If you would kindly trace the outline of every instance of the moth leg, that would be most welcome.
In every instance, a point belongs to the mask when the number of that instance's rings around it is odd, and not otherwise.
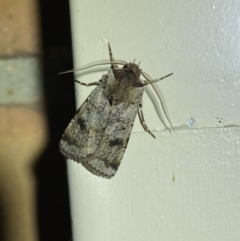
[[[171,122],[167,112],[166,110],[167,110],[163,96],[160,90],[156,84],[155,86],[152,82],[153,79],[146,73],[142,71],[141,72],[141,73],[147,81],[148,82],[149,82],[157,95],[159,99],[164,113],[166,118],[167,118],[168,121],[171,126],[172,129],[174,130],[174,129]],[[174,74],[172,73],[170,74],[169,74],[157,80],[161,80],[170,76]],[[162,122],[167,130],[171,133],[170,129],[166,126],[166,123],[165,125],[163,121]],[[160,119],[162,120],[161,117]]]
[[[138,111],[138,113],[141,124],[146,132],[147,132],[154,138],[156,138],[153,134],[149,129],[146,124],[145,121],[142,109],[142,107],[141,105]]]
[[[174,74],[172,73],[169,74],[160,78],[154,80],[150,80],[152,84],[153,83],[154,83],[164,79]],[[150,84],[148,81],[143,81],[143,85],[147,85]]]
[[[111,47],[109,42],[108,45],[109,53],[111,65],[112,70],[113,69],[119,69],[118,65],[114,63],[116,62],[115,61],[112,53]]]
[[[147,81],[146,80],[142,81],[143,86],[144,85],[146,85],[151,84]],[[159,79],[154,79],[156,80],[151,80],[151,83],[154,83],[159,81]]]
[[[82,82],[75,79],[74,78],[74,82],[79,83],[77,84],[83,85],[89,87],[87,86],[98,85],[99,83],[99,81],[95,82],[87,83]]]

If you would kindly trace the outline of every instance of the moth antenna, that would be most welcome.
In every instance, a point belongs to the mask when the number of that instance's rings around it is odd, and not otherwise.
[[[119,68],[115,61],[113,56],[112,51],[110,44],[111,43],[108,43],[109,57],[110,55],[111,67],[113,69],[119,69]]]
[[[104,59],[106,60],[101,60],[92,62],[76,69],[74,69],[58,73],[60,76],[60,74],[64,74],[74,72],[80,71],[86,69],[97,66],[102,65],[112,64],[112,62],[108,59]],[[114,63],[122,65],[126,65],[127,63],[126,61],[122,60],[114,60]]]
[[[139,61],[138,66],[140,66],[141,61]]]
[[[135,63],[136,59],[135,59],[131,62],[134,63]]]
[[[152,82],[153,79],[146,73],[142,71],[141,73],[144,77],[151,85],[158,97],[160,101],[164,114],[166,117],[168,121],[171,126],[171,127],[175,132],[174,127],[173,127],[168,114],[166,110],[168,108],[165,108],[166,106],[163,95],[162,94],[159,88],[156,84]],[[159,79],[160,80],[161,80],[172,75],[172,73]],[[163,123],[166,129],[171,133],[170,129]]]

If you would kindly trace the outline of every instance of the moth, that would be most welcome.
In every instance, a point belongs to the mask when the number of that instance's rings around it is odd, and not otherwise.
[[[76,114],[67,127],[60,142],[60,151],[67,159],[71,159],[81,164],[89,171],[93,174],[102,177],[110,179],[116,174],[128,144],[131,133],[136,116],[138,114],[142,125],[145,131],[155,138],[147,126],[144,119],[142,108],[142,98],[144,91],[144,86],[148,84],[152,85],[158,95],[157,87],[154,83],[172,75],[172,73],[158,79],[153,79],[139,68],[139,64],[114,59],[110,45],[108,45],[110,60],[103,60],[94,62],[84,66],[76,70],[70,70],[59,74],[77,71],[89,68],[94,66],[106,64],[111,64],[111,68],[105,76],[104,74],[99,81],[88,84],[75,80],[79,84],[87,86],[94,85],[98,85],[96,87],[78,110]],[[144,76],[145,80],[140,80],[140,75]],[[164,112],[171,125],[171,123],[164,109]],[[120,69],[118,65],[124,65]]]

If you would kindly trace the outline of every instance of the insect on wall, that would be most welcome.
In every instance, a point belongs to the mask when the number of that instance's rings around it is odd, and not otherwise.
[[[144,91],[144,86],[149,84],[153,87],[159,98],[165,115],[171,126],[173,128],[168,116],[165,111],[159,92],[155,83],[172,75],[172,73],[161,78],[153,80],[150,76],[141,70],[138,65],[133,62],[128,62],[121,60],[114,60],[110,45],[108,44],[110,60],[103,60],[94,62],[86,65],[78,69],[60,73],[60,74],[78,71],[100,65],[111,64],[111,68],[105,76],[104,74],[99,81],[88,84],[75,80],[78,83],[85,86],[98,85],[81,106],[67,127],[60,141],[60,151],[67,159],[71,159],[82,164],[85,168],[93,174],[99,176],[106,178],[111,178],[116,174],[128,144],[134,122],[137,114],[145,131],[155,138],[152,132],[150,131],[145,122],[142,109],[142,98]],[[141,74],[146,80],[140,79]],[[120,69],[118,65],[124,65]]]

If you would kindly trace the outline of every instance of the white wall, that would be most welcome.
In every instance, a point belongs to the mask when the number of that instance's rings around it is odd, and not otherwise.
[[[209,240],[240,240],[240,186],[240,148],[239,144],[240,128],[240,34],[239,1],[208,0],[196,1],[155,0],[151,1],[90,1],[70,0],[71,9],[73,48],[75,68],[92,61],[108,58],[107,42],[111,43],[114,57],[128,61],[135,59],[140,60],[142,69],[156,79],[173,71],[174,75],[158,84],[164,95],[170,117],[176,132],[172,134],[165,131],[148,96],[144,95],[143,101],[145,118],[149,127],[158,138],[154,139],[144,131],[137,120],[125,155],[116,176],[109,181],[92,175],[79,164],[69,160],[68,165],[74,241],[134,241]],[[75,73],[79,80],[86,82],[97,81],[109,66],[92,69],[86,73]],[[79,106],[93,89],[76,85],[76,94]],[[188,124],[191,119],[195,120],[191,129]]]

